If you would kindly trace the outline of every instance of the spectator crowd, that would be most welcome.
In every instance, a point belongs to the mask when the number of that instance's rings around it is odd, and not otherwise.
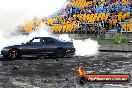
[[[125,23],[122,24],[123,31],[128,30],[132,31],[132,23],[130,22],[132,18],[131,19],[132,11],[132,7],[131,0],[68,0],[67,6],[60,11],[58,15],[59,16],[47,18],[42,19],[44,20],[42,21],[51,26],[51,30],[54,32],[59,32],[78,33],[104,33],[110,30],[115,28],[117,23],[127,22],[127,24]],[[30,24],[30,32],[32,27]]]

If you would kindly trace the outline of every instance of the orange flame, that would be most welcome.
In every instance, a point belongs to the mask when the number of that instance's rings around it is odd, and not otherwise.
[[[85,76],[86,74],[86,73],[85,69],[81,66],[80,65],[78,70],[79,72],[80,77],[81,76]]]

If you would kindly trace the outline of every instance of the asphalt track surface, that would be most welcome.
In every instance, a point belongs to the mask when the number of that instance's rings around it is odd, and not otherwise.
[[[100,52],[99,55],[91,57],[79,56],[74,56],[70,58],[68,57],[63,58],[43,57],[24,57],[20,59],[14,60],[5,60],[5,59],[1,57],[0,62],[0,88],[132,88],[132,82],[124,84],[109,84],[95,83],[97,84],[86,83],[86,84],[82,86],[78,84],[76,79],[77,73],[76,68],[80,65],[84,66],[87,70],[88,73],[121,73],[128,74],[132,75],[132,54],[130,53],[104,52]]]

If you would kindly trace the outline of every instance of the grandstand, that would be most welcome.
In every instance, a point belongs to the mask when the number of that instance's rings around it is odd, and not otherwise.
[[[52,32],[63,33],[104,33],[110,30],[115,30],[116,24],[119,23],[122,25],[122,31],[125,32],[132,32],[132,8],[131,1],[127,0],[68,0],[68,3],[65,9],[61,10],[58,15],[50,18],[46,18],[42,21],[38,20],[33,20],[31,23],[25,24],[24,29],[25,32],[30,32],[39,28],[40,27],[40,23],[43,22],[51,26],[51,28]]]
[[[23,28],[25,29],[23,31],[28,33],[39,29],[41,24],[41,23],[40,19],[36,18],[35,18],[30,22],[25,24]]]

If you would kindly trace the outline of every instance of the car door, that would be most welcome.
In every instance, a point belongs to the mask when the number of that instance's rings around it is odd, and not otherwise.
[[[22,51],[23,51],[24,54],[39,54],[41,51],[42,46],[41,41],[41,39],[40,38],[36,38],[32,40],[25,45]]]

